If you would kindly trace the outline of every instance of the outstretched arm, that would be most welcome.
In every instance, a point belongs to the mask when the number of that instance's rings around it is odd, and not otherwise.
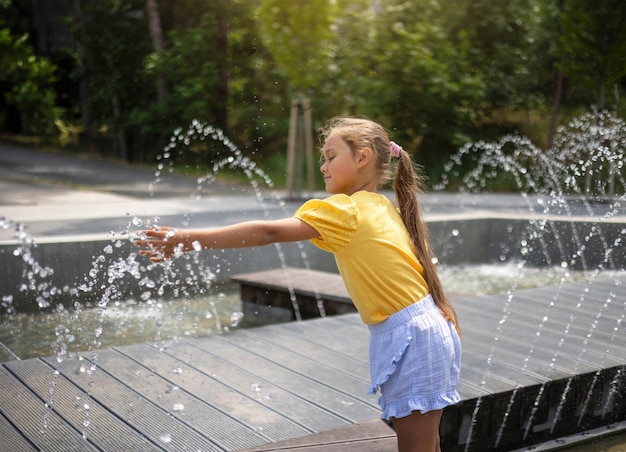
[[[292,217],[276,220],[265,220],[249,221],[213,229],[191,230],[163,227],[146,230],[139,233],[140,239],[134,241],[135,245],[141,247],[139,254],[150,258],[151,262],[159,262],[172,257],[178,253],[202,249],[215,249],[236,248],[260,246],[280,242],[288,242],[309,240],[319,236],[316,230],[298,218]]]

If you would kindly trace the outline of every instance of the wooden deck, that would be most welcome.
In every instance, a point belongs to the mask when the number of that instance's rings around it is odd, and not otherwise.
[[[295,322],[289,322],[164,344],[145,343],[86,353],[83,357],[49,358],[9,361],[0,365],[0,436],[4,450],[18,451],[123,450],[201,450],[205,451],[266,450],[394,450],[394,433],[380,420],[376,397],[366,395],[369,378],[367,350],[368,330],[354,313]],[[626,311],[626,279],[520,291],[510,295],[454,297],[464,332],[463,372],[459,390],[463,401],[445,410],[441,428],[443,451],[511,450],[626,420],[626,334],[622,324]],[[314,274],[320,294],[333,285],[324,283],[324,274]]]
[[[240,285],[244,314],[250,316],[271,322],[300,320],[356,312],[340,275],[308,269],[290,268],[270,270],[235,275],[230,279]]]

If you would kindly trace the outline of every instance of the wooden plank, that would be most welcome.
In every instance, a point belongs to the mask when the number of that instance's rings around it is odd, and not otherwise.
[[[312,318],[318,318],[325,315],[337,315],[357,311],[348,296],[342,280],[338,274],[298,268],[283,268],[233,276],[232,281],[239,282],[241,289],[241,296],[244,314],[260,321],[271,322],[282,322]]]
[[[115,379],[98,366],[88,375],[74,369],[79,365],[76,361],[66,360],[57,366],[67,377],[84,390],[88,390],[91,400],[99,402],[104,406],[116,417],[123,420],[130,427],[141,433],[145,438],[153,443],[165,448],[196,448],[201,447],[207,450],[223,450],[186,426],[172,409],[168,410],[161,409],[148,401],[145,397],[126,384]],[[115,443],[120,444],[119,437]]]
[[[134,391],[193,430],[192,434],[198,433],[209,440],[221,450],[232,450],[266,442],[269,438],[254,431],[250,428],[246,428],[239,419],[234,418],[229,413],[215,408],[209,404],[199,389],[210,385],[208,376],[183,374],[184,363],[176,360],[167,361],[155,348],[145,345],[130,348],[137,351],[136,356],[154,355],[160,357],[158,366],[145,366],[138,360],[131,358],[126,349],[101,351],[98,356],[98,367],[116,379],[133,388]],[[216,391],[209,391],[210,395]]]
[[[577,361],[571,358],[558,353],[558,350],[545,350],[538,347],[529,352],[528,344],[522,343],[506,335],[498,339],[496,348],[487,341],[479,341],[475,334],[468,337],[463,337],[463,343],[467,351],[471,350],[473,354],[483,357],[482,364],[484,369],[487,369],[487,359],[498,362],[504,363],[514,368],[521,369],[527,369],[531,372],[550,379],[558,379],[572,375],[575,370],[582,373],[593,372],[601,369],[601,367]]]
[[[516,308],[514,312],[512,308],[503,323],[504,317],[494,317],[489,314],[489,304],[494,301],[492,296],[477,298],[462,298],[455,304],[463,327],[463,321],[475,326],[480,330],[492,332],[493,339],[499,336],[510,335],[518,337],[531,347],[543,347],[554,350],[558,347],[560,352],[574,359],[585,361],[592,365],[612,360],[611,356],[617,357],[625,355],[623,341],[611,340],[613,333],[609,336],[597,334],[597,328],[578,328],[572,331],[565,324],[555,327],[551,323],[542,324],[543,312],[534,313],[529,309]],[[531,314],[519,313],[525,311]]]
[[[38,450],[35,445],[20,433],[4,416],[0,415],[0,434],[3,450],[14,452],[30,452]]]
[[[515,305],[510,307],[517,320],[530,322],[535,325],[537,329],[549,329],[550,331],[570,334],[574,336],[587,338],[589,332],[594,333],[588,338],[603,343],[610,341],[616,322],[615,314],[603,310],[601,304],[589,299],[585,300],[586,306],[595,306],[596,314],[590,314],[562,305],[565,300],[555,299],[556,295],[550,296],[550,293],[544,294],[519,294],[514,297]],[[532,299],[536,299],[544,295],[543,303],[555,303],[550,308],[540,311],[527,303]]]
[[[291,334],[287,329],[274,325],[266,327],[263,331],[262,340],[269,342],[276,346],[286,348],[297,354],[299,359],[304,358],[309,359],[321,364],[323,369],[329,368],[334,370],[352,375],[363,383],[369,385],[369,364],[367,361],[356,359],[350,354],[341,353],[335,348],[328,348],[320,346],[310,335],[304,335]],[[239,333],[246,334],[255,334],[261,331],[249,331],[243,330]],[[367,346],[362,343],[356,345],[360,347]],[[299,322],[300,325],[305,322]],[[316,336],[320,336],[319,332]]]
[[[242,283],[280,290],[294,289],[311,296],[323,295],[329,299],[346,300],[350,299],[342,279],[339,274],[307,269],[289,267],[285,268],[268,270],[235,275],[230,278],[235,282]]]
[[[91,372],[82,372],[76,369],[85,365],[89,368],[89,363],[84,360],[65,360],[56,364],[59,371],[79,388],[89,392],[90,405],[101,405],[107,408],[107,416],[102,415],[93,420],[89,435],[93,436],[92,429],[117,432],[117,427],[112,425],[111,416],[117,423],[121,420],[124,428],[140,433],[143,444],[137,448],[157,448],[191,450],[224,451],[223,447],[219,446],[185,423],[186,412],[176,410],[173,405],[166,409],[152,402],[125,382],[116,379],[97,364]],[[116,439],[107,434],[107,440],[114,441],[110,444],[102,444],[107,449],[114,449],[125,443],[116,432]],[[119,364],[127,367],[130,362]],[[101,351],[106,356],[108,352]],[[128,445],[129,450],[134,448]]]
[[[328,352],[318,356],[317,360],[311,355],[306,356],[288,344],[278,345],[267,339],[272,333],[266,330],[255,329],[241,332],[243,334],[231,335],[221,335],[220,339],[247,351],[258,355],[282,367],[287,368],[303,377],[332,387],[332,389],[359,400],[377,409],[378,405],[373,397],[364,397],[369,383],[368,373],[360,374],[355,372],[356,368],[335,369],[327,364]]]
[[[239,434],[258,444],[264,439],[277,441],[314,432],[285,417],[273,407],[280,394],[267,399],[261,397],[252,385],[257,381],[253,372],[243,375],[241,371],[230,366],[223,366],[221,360],[183,342],[170,344],[161,352],[147,345],[121,347],[119,350],[143,366],[162,376],[169,374],[168,379],[179,388],[195,395],[223,415],[222,423],[236,421],[239,425],[230,426],[210,423],[205,426],[211,430],[220,430],[221,434],[232,436],[231,441],[244,441],[233,434]],[[259,439],[250,439],[250,432],[254,432]],[[211,337],[201,339],[209,342],[209,348],[212,341]],[[239,443],[236,448],[251,447]],[[217,432],[211,432],[207,436],[213,436]]]
[[[597,353],[589,353],[586,349],[568,344],[562,335],[553,335],[546,332],[541,340],[537,340],[536,335],[531,333],[521,334],[513,328],[503,328],[500,333],[496,334],[492,331],[486,331],[487,325],[475,322],[476,329],[463,335],[464,341],[468,340],[468,345],[472,343],[480,343],[482,348],[487,347],[491,350],[484,354],[485,362],[494,354],[509,362],[516,356],[521,357],[519,365],[523,365],[527,360],[529,365],[538,365],[541,369],[545,366],[556,367],[570,372],[574,369],[595,369],[620,364],[619,355],[613,356]],[[511,349],[511,357],[507,356]]]
[[[291,440],[270,444],[255,448],[245,450],[240,452],[298,451],[317,452],[369,452],[392,451],[397,449],[397,442],[395,432],[386,424],[378,419],[352,425]]]
[[[369,332],[366,326],[361,323],[358,315],[354,314],[345,314],[340,316],[335,316],[308,320],[300,322],[293,322],[281,325],[281,330],[287,333],[298,337],[324,349],[329,350],[346,356],[353,360],[369,366],[368,348],[369,340]],[[344,327],[344,320],[356,319],[359,322],[357,328],[351,328],[348,335],[341,331]]]
[[[242,347],[230,342],[226,335],[214,336],[213,341],[205,341],[199,338],[189,339],[188,342],[242,369],[253,369],[261,385],[272,384],[304,400],[308,400],[327,412],[344,420],[345,423],[352,423],[371,419],[378,416],[378,410],[373,408],[371,404],[358,397],[343,392],[332,387],[332,382],[326,381],[319,381],[300,374],[285,366],[272,360],[276,358],[266,353],[262,354],[249,351]],[[232,334],[232,339],[239,336]],[[253,342],[247,342],[251,347]]]
[[[525,378],[524,374],[533,375],[541,381],[546,378],[553,379],[565,378],[578,373],[596,372],[602,368],[595,359],[593,364],[580,360],[581,349],[575,346],[543,347],[543,342],[537,342],[533,345],[536,336],[529,327],[521,329],[522,333],[515,328],[508,328],[496,338],[497,334],[492,327],[498,324],[498,315],[493,315],[494,310],[484,306],[484,298],[490,298],[502,303],[503,294],[489,297],[457,297],[456,304],[461,320],[467,319],[467,313],[470,308],[474,310],[475,318],[471,318],[470,324],[476,324],[479,320],[486,328],[472,328],[464,332],[463,380],[475,386],[484,387],[485,377],[501,379],[503,371],[507,374],[520,375],[511,382],[513,387],[519,386]],[[357,316],[344,316],[340,318],[355,327],[349,333],[344,330],[346,337],[354,338],[356,329],[361,329],[361,324]],[[490,392],[499,392],[507,388],[497,383],[495,387],[490,387]],[[487,362],[488,357],[491,362],[501,366],[499,371]],[[604,359],[604,364],[619,364],[611,359]],[[543,307],[553,294],[549,293],[549,297],[541,301]],[[514,319],[517,313],[513,312],[508,315]],[[560,351],[564,348],[571,353],[565,354]],[[280,331],[291,331],[288,326]],[[470,364],[470,356],[475,357]],[[327,327],[331,323],[326,321]],[[525,374],[519,371],[523,369]]]
[[[62,378],[55,377],[53,370],[38,360],[12,361],[0,368],[0,409],[5,417],[39,450],[64,452],[73,451],[96,450],[90,437],[84,439],[82,434],[84,417],[77,423],[68,422],[68,410],[70,416],[76,411],[76,397],[80,397],[82,393],[75,391],[69,394]],[[23,374],[19,371],[27,369],[26,375],[30,381],[36,380],[34,387],[29,385],[27,381],[20,381]],[[46,408],[45,404],[49,403],[52,398],[54,402],[51,408]],[[13,366],[22,364],[19,369]],[[11,369],[7,368],[7,364],[11,364]],[[13,374],[16,373],[20,380]]]
[[[565,284],[558,287],[551,287],[527,290],[520,293],[527,303],[531,303],[540,308],[542,307],[541,302],[545,303],[544,297],[535,297],[534,293],[544,293],[553,298],[556,306],[551,307],[550,311],[554,307],[556,315],[562,315],[568,318],[573,312],[586,319],[595,319],[600,313],[612,319],[616,315],[620,315],[623,309],[623,304],[618,301],[623,298],[626,289],[621,284],[606,280],[598,280],[593,282]],[[617,302],[606,303],[611,297]],[[544,304],[543,308],[549,307]],[[517,296],[517,292],[512,295]]]
[[[230,278],[233,282],[270,289],[285,291],[291,289],[298,293],[317,299],[321,299],[349,303],[351,304],[350,298],[340,275],[332,273],[306,269],[288,267],[284,268],[235,275]]]

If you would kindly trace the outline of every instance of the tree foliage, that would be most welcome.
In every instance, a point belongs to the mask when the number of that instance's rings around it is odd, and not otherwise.
[[[5,117],[5,124],[12,123],[9,128],[11,131],[39,135],[43,137],[53,136],[56,130],[55,123],[61,115],[61,111],[56,105],[56,97],[54,89],[56,67],[46,59],[35,55],[32,47],[27,39],[27,35],[16,37],[12,35],[10,30],[2,26],[0,21],[0,86],[3,92],[4,109],[7,115],[16,115],[12,118]]]
[[[379,76],[373,79],[375,83],[370,90],[372,94],[368,103],[375,114],[387,117],[397,131],[396,136],[404,141],[406,149],[419,150],[418,162],[430,164],[446,154],[446,149],[454,149],[466,139],[465,135],[482,110],[481,102],[485,88],[479,75],[469,63],[469,47],[463,32],[451,37],[438,21],[424,13],[426,5],[419,5],[415,2],[400,2],[393,6],[390,1],[387,8],[381,12],[376,21],[377,32],[374,49]]]
[[[314,88],[328,65],[328,44],[331,38],[331,25],[335,12],[335,2],[328,0],[261,0],[258,12],[260,23],[261,36],[270,50],[277,65],[289,81],[295,90],[305,91]]]
[[[604,0],[600,2],[591,2],[584,0],[568,0],[561,15],[562,33],[560,41],[562,56],[562,65],[564,73],[573,79],[581,82],[597,92],[598,105],[600,109],[604,108],[605,89],[612,86],[626,76],[626,4],[620,0]]]
[[[143,4],[142,0],[100,0],[96,2],[85,2],[79,21],[73,23],[73,35],[84,51],[76,56],[80,63],[80,71],[76,71],[76,77],[87,81],[90,89],[89,108],[94,119],[110,138],[117,155],[128,160],[133,160],[139,143],[136,139],[136,132],[130,119],[132,110],[138,106],[146,106],[150,89],[144,74],[142,61],[151,48],[145,17],[142,12]]]
[[[77,121],[81,110],[85,130],[98,131],[97,148],[128,159],[153,160],[174,130],[197,120],[222,128],[243,151],[265,157],[284,153],[291,96],[301,93],[311,97],[315,124],[342,112],[380,119],[433,176],[449,156],[467,141],[495,137],[518,129],[530,130],[531,117],[552,109],[555,123],[562,104],[573,111],[589,108],[589,99],[601,97],[610,88],[616,103],[626,75],[625,2],[610,0],[591,5],[586,0],[511,0],[506,2],[441,0],[220,0],[212,1],[68,0],[61,3],[82,9],[61,18],[73,32],[73,43],[65,50],[74,69],[59,73],[56,86],[67,85],[66,74],[73,73],[75,85],[81,85],[82,103],[71,91],[61,104],[48,89],[54,81],[54,65],[42,49],[30,50],[34,63],[18,75],[1,69],[3,98],[12,100],[25,118],[37,91],[39,104],[49,111],[61,105],[69,111],[68,118]],[[14,36],[25,36],[23,46],[42,41],[30,35],[28,12],[52,1],[11,0],[6,10]],[[214,149],[198,146],[188,152],[189,163],[205,164],[218,157]],[[147,4],[159,15],[163,38],[157,46],[151,38]],[[14,67],[19,58],[10,50],[2,53],[3,68]],[[22,94],[15,92],[10,76],[21,80]],[[39,122],[51,124],[56,113]],[[84,122],[90,116],[93,128]],[[10,40],[3,34],[3,46]]]

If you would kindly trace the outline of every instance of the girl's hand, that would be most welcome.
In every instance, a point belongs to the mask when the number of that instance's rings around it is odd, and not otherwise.
[[[138,251],[139,255],[149,257],[151,262],[163,262],[163,261],[179,255],[186,251],[183,241],[183,229],[164,227],[153,228],[138,232],[139,239],[134,240],[134,245],[143,248]]]

